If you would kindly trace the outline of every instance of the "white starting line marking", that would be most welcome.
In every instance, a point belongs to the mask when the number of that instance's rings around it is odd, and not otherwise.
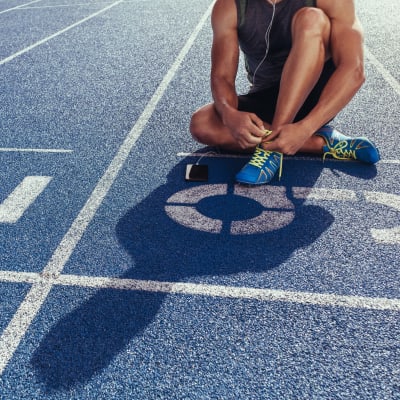
[[[27,176],[23,180],[5,200],[0,205],[0,223],[7,223],[12,224],[17,222],[29,207],[43,191],[52,179],[52,177],[40,176]]]
[[[62,274],[54,278],[44,276],[38,273],[32,273],[5,271],[0,271],[0,281],[12,283],[26,283],[39,285],[41,289],[35,295],[46,292],[48,287],[55,285],[103,289],[138,291],[171,294],[189,295],[238,299],[247,299],[268,302],[279,302],[330,307],[339,307],[383,311],[400,311],[400,299],[379,298],[375,297],[337,295],[333,294],[254,288],[192,283],[142,280],[116,278],[84,276]]]
[[[249,159],[251,156],[251,154],[235,154],[223,153],[221,154],[212,152],[208,153],[203,153],[179,152],[176,157],[186,157],[209,158],[244,158]],[[288,156],[288,160],[305,161],[318,161],[325,162],[322,160],[322,156]],[[383,164],[389,164],[400,165],[400,160],[381,159],[376,165]],[[349,160],[345,161],[332,158],[327,158],[326,161],[342,163],[345,162],[352,162],[359,163],[355,160]]]

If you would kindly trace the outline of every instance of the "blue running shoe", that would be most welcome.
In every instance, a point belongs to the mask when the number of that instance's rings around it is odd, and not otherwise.
[[[258,146],[257,146],[251,159],[241,170],[236,176],[236,181],[243,184],[256,185],[260,185],[265,184],[271,181],[278,169],[279,169],[279,178],[281,177],[283,156],[282,153],[269,151],[265,150]]]
[[[322,148],[324,152],[323,159],[328,155],[330,155],[334,158],[340,160],[348,160],[353,159],[370,164],[374,164],[380,160],[380,155],[378,150],[374,144],[370,140],[365,137],[357,137],[353,138],[346,136],[327,124],[314,134],[325,138],[326,145]]]

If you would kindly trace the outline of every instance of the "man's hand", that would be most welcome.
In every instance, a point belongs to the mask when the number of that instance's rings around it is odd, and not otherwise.
[[[232,135],[236,141],[243,150],[250,148],[253,148],[260,144],[265,134],[265,129],[263,121],[255,114],[232,109],[227,112],[225,112],[223,120],[225,125],[229,128]]]
[[[273,130],[272,134],[266,137],[262,142],[262,146],[265,150],[274,151],[280,152],[287,155],[293,155],[297,153],[303,146],[307,140],[311,137],[312,133],[298,122],[293,124],[289,124],[283,125]]]

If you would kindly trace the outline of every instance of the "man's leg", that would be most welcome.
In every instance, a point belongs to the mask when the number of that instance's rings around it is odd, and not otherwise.
[[[283,70],[277,106],[272,126],[275,127],[292,122],[308,96],[318,81],[324,66],[326,60],[329,56],[329,42],[331,25],[329,19],[321,10],[314,8],[303,8],[297,12],[292,23],[292,48]],[[312,136],[305,144],[300,151],[309,152],[321,153],[325,141],[320,136]]]
[[[308,97],[319,80],[329,54],[330,22],[326,15],[319,9],[311,8],[304,8],[295,14],[292,24],[292,48],[283,70],[275,114],[272,123],[272,130],[282,125],[292,123]],[[236,176],[237,182],[254,185],[260,185],[270,182],[278,170],[281,175],[282,167],[282,153],[266,151],[261,148],[257,148],[252,158],[239,172]],[[300,150],[306,152],[323,153],[324,139],[318,136],[312,136]]]
[[[227,127],[223,124],[212,103],[204,106],[197,110],[192,116],[190,126],[190,131],[194,139],[200,143],[212,146],[218,146],[223,149],[238,152],[253,152],[254,148],[244,150],[238,144]],[[238,110],[244,112],[253,113],[263,120],[266,129],[270,129],[274,113],[279,92],[279,86],[277,85],[260,92],[243,94],[238,96]]]
[[[222,122],[212,103],[204,106],[197,110],[192,116],[190,124],[190,132],[195,140],[203,144],[211,146],[219,146],[227,150],[238,151],[243,151],[233,138],[229,130]]]

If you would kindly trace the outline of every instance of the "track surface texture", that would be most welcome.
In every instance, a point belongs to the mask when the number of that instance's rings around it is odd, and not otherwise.
[[[369,136],[380,149],[382,160],[375,166],[303,156],[284,157],[282,180],[275,179],[267,186],[252,188],[234,184],[235,173],[249,160],[246,156],[219,153],[195,143],[187,130],[192,111],[210,100],[209,84],[211,31],[210,22],[211,0],[138,1],[40,0],[0,0],[0,256],[0,400],[111,399],[311,399],[386,400],[400,399],[400,255],[400,157],[397,152],[400,112],[399,27],[400,23],[397,0],[359,0],[356,7],[365,30],[366,84],[332,123],[345,134]],[[186,163],[208,164],[209,182],[185,182]],[[236,83],[241,92],[247,89],[243,72]]]

